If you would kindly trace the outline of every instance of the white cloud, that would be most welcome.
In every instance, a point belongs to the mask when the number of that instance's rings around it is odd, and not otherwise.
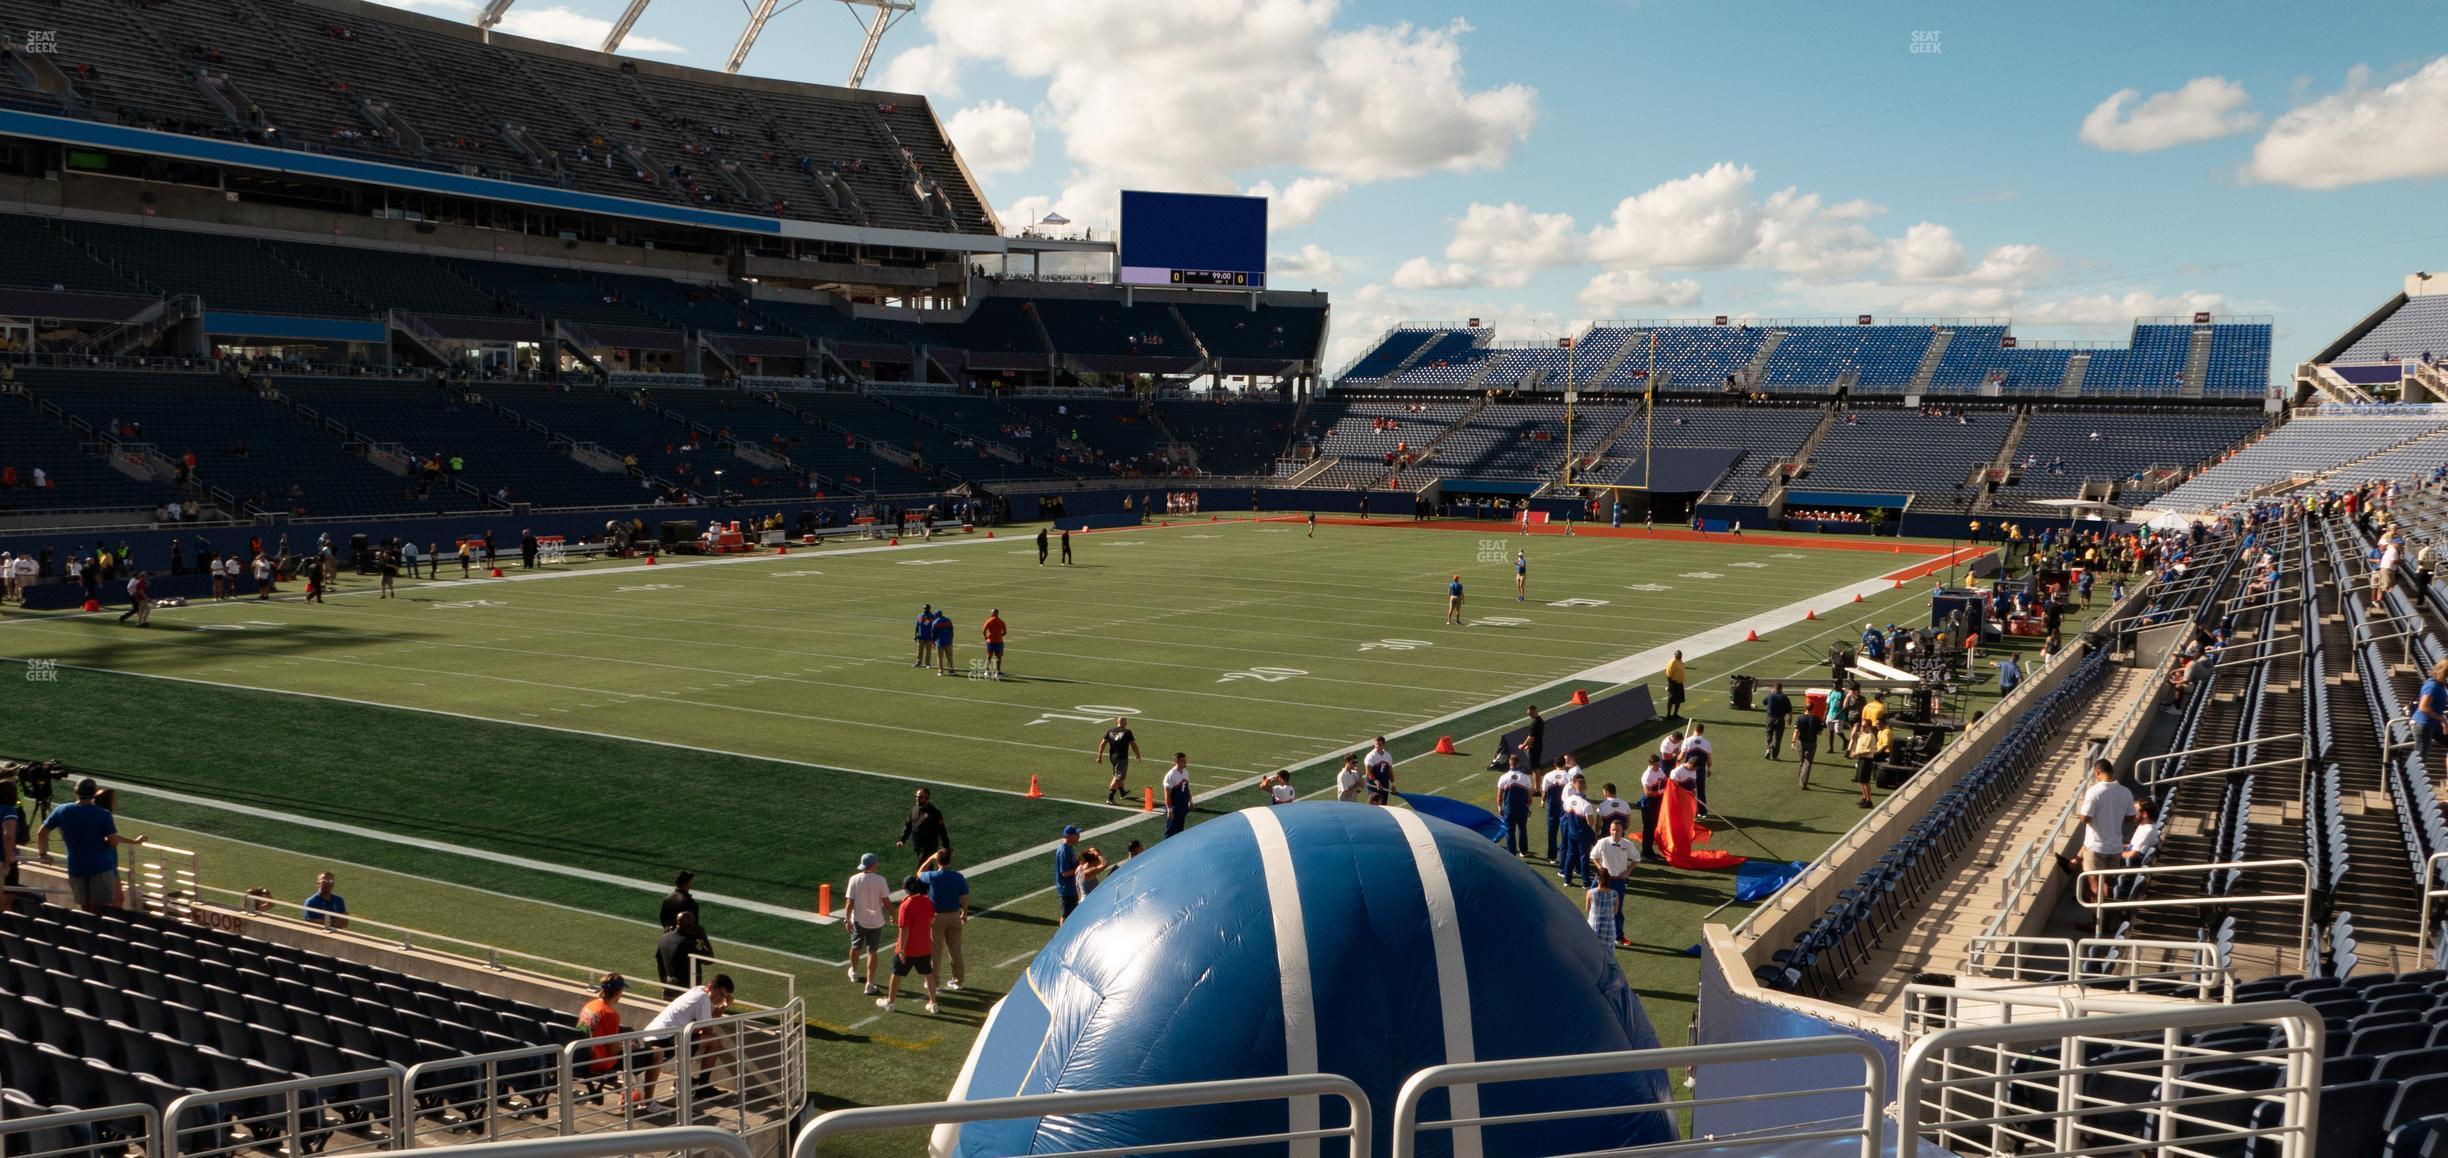
[[[1882,206],[1861,199],[1833,202],[1791,186],[1759,199],[1751,190],[1757,174],[1751,167],[1722,161],[1702,172],[1671,180],[1619,201],[1607,221],[1591,232],[1589,255],[1600,264],[1619,269],[1707,269],[1758,268],[1823,277],[1847,276],[1877,264],[1888,248],[1865,223],[1885,213]]]
[[[921,95],[937,100],[955,99],[961,92],[962,71],[959,56],[932,41],[914,45],[897,53],[889,59],[868,87],[877,91]]]
[[[1392,285],[1407,289],[1446,289],[1478,287],[1485,284],[1480,272],[1465,263],[1453,262],[1441,266],[1425,257],[1413,257],[1400,265],[1391,277]]]
[[[2357,67],[2341,91],[2282,114],[2257,144],[2243,174],[2250,180],[2324,190],[2386,180],[2448,176],[2448,56],[2441,56],[2406,78],[2378,89],[2369,88],[2369,70]]]
[[[1602,263],[1627,267],[1722,268],[1739,264],[1757,244],[1758,207],[1748,194],[1756,173],[1749,167],[1722,161],[1701,173],[1668,181],[1618,202],[1609,221],[1593,230],[1591,255]]]
[[[945,125],[951,139],[972,172],[979,175],[1025,170],[1034,162],[1035,130],[1028,113],[998,100],[964,108],[954,113]]]
[[[2022,302],[2012,312],[2016,325],[2113,327],[2121,329],[2138,317],[2189,314],[2196,311],[2230,312],[2231,307],[2223,294],[2189,290],[2164,296],[2143,289],[2120,294],[2104,293]]]
[[[1599,313],[1607,313],[1631,306],[1659,306],[1686,308],[1697,304],[1702,299],[1702,287],[1696,280],[1684,279],[1662,281],[1643,270],[1618,270],[1599,273],[1579,292],[1577,299],[1581,304]]]
[[[1948,277],[1964,272],[1968,254],[1949,226],[1924,221],[1914,225],[1902,236],[1889,242],[1891,267],[1898,277],[1915,280]]]
[[[1517,288],[1535,271],[1579,264],[1582,240],[1569,213],[1536,213],[1519,204],[1508,202],[1500,205],[1471,204],[1459,220],[1443,254],[1449,261],[1474,265],[1488,269],[1488,285]]]
[[[512,7],[497,28],[506,34],[597,50],[613,26],[610,20],[581,13],[563,4],[540,7]],[[435,12],[452,18],[471,19],[482,7],[473,0],[377,0],[394,7]],[[623,55],[682,55],[687,51],[677,43],[632,32],[624,37],[620,50]]]
[[[1270,199],[1268,222],[1269,233],[1301,227],[1314,221],[1325,208],[1349,191],[1349,182],[1325,177],[1303,176],[1280,190],[1273,181],[1260,181],[1242,191],[1247,195]]]
[[[1305,282],[1312,285],[1335,283],[1340,277],[1339,260],[1329,251],[1311,242],[1290,253],[1278,252],[1272,254],[1270,262],[1270,284],[1277,288],[1290,288],[1284,282]]]
[[[2078,134],[2080,141],[2104,150],[2119,152],[2148,152],[2245,132],[2257,126],[2260,119],[2247,108],[2249,97],[2241,85],[2216,75],[2194,78],[2178,89],[2157,93],[2133,103],[2141,94],[2133,88],[2120,89],[2092,109],[2084,119]]]
[[[1112,202],[1092,203],[1085,197],[1125,186],[1232,192],[1235,174],[1283,168],[1347,186],[1436,172],[1480,171],[1503,165],[1536,120],[1536,93],[1521,84],[1470,89],[1460,66],[1465,23],[1334,28],[1335,0],[1208,0],[1155,4],[1139,0],[930,0],[921,17],[935,40],[897,55],[885,70],[890,86],[937,84],[950,72],[991,63],[1015,78],[1044,82],[1045,124],[1057,132],[1076,170],[1054,206],[1082,221],[1112,213]],[[1307,211],[1324,206],[1331,185],[1311,185]]]

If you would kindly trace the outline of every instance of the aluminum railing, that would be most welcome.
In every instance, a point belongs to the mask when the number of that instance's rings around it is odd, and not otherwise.
[[[184,1158],[233,1158],[277,1144],[296,1154],[394,1149],[402,1145],[407,1121],[402,1094],[403,1070],[394,1063],[380,1067],[336,1075],[295,1078],[251,1086],[186,1094],[170,1102],[162,1112],[163,1154]]]
[[[2437,946],[2434,941],[2434,906],[2436,902],[2448,901],[2448,851],[2431,854],[2426,862],[2422,896],[2421,925],[2418,935],[2418,960],[2431,961]]]
[[[2317,1126],[2323,1024],[2319,1013],[2300,1002],[2284,1001],[2240,1006],[2181,1004],[2039,1024],[1964,1025],[1932,1032],[1910,1046],[1898,1074],[1896,1150],[1905,1154],[1928,1142],[1960,1155],[2018,1154],[2025,1158],[2091,1158],[2098,1155],[2239,1152],[2268,1141],[2283,1158],[2311,1158]],[[2219,1051],[2185,1044],[2185,1031],[2263,1023],[2283,1030],[2283,1045]],[[2256,1058],[2279,1065],[2281,1074],[2263,1089],[2243,1089],[2220,1084],[2207,1067]],[[2284,1111],[2276,1125],[2250,1126],[2251,1103],[2278,1102]]]
[[[678,1126],[624,1132],[458,1144],[428,1152],[459,1158],[626,1158],[633,1155],[706,1155],[712,1158],[755,1158],[746,1140],[723,1130],[701,1126]]]
[[[2203,1000],[2226,1000],[2233,993],[2233,973],[2220,961],[2216,946],[2211,942],[2138,938],[2068,938],[1979,935],[1967,943],[1964,974],[2011,982],[2006,988],[2073,985],[2118,990],[2143,989],[2164,992],[2190,991],[2190,995]],[[2145,961],[2144,955],[2156,955],[2157,961]]]
[[[1763,1133],[1778,1145],[1835,1144],[1868,1158],[1878,1155],[1888,1076],[1881,1056],[1864,1040],[1846,1036],[1819,1037],[1440,1065],[1416,1072],[1400,1088],[1393,1111],[1393,1158],[1416,1158],[1423,1150],[1423,1133],[1453,1133],[1452,1153],[1477,1153],[1480,1132],[1506,1126],[1726,1105],[1757,1105],[1836,1095],[1860,1098],[1858,1117]],[[1855,1085],[1710,1097],[1704,1095],[1660,1105],[1610,1105],[1518,1114],[1484,1115],[1477,1112],[1477,1091],[1484,1086],[1712,1065],[1777,1062],[1820,1057],[1852,1057],[1862,1062],[1863,1076]],[[1607,1151],[1612,1154],[1656,1155],[1718,1152],[1732,1140],[1719,1134]],[[1451,1116],[1424,1122],[1420,1116],[1430,1094],[1446,1090]]]
[[[2146,789],[2187,780],[2284,766],[2305,764],[2310,757],[2307,735],[2299,732],[2257,737],[2249,740],[2202,746],[2143,758],[2134,763],[2133,775],[2137,784]],[[2258,760],[2243,765],[2225,766],[2165,776],[2153,775],[2153,769],[2197,755],[2279,745],[2292,741],[2296,746],[2296,755]]]
[[[12,1158],[99,1158],[104,1155],[134,1154],[144,1158],[162,1158],[161,1111],[152,1105],[128,1104],[109,1107],[22,1116],[11,1106],[9,1118],[0,1121],[0,1153]]]
[[[347,933],[385,941],[399,948],[457,958],[469,966],[500,974],[514,969],[549,980],[579,986],[590,985],[607,971],[602,968],[529,954],[353,914],[341,919]],[[324,932],[339,932],[318,920],[309,920],[303,904],[219,886],[198,883],[188,886],[195,905],[182,905],[172,916],[242,932],[247,919],[269,919]],[[207,900],[221,900],[223,904],[208,904]]]
[[[2312,871],[2306,859],[2272,859],[2082,871],[2077,878],[2077,902],[2095,913],[2095,921],[2104,923],[2108,912],[2157,909],[2222,908],[2293,904],[2299,907],[2298,965],[2308,974],[2317,974],[2318,951],[2313,939],[2313,902]],[[2099,896],[2113,896],[2113,880],[2211,874],[2221,872],[2241,872],[2256,869],[2292,869],[2301,875],[2304,885],[2300,893],[2200,895],[2103,901],[2087,894],[2085,884],[2092,881]]]
[[[1211,1153],[1245,1147],[1288,1146],[1293,1156],[1318,1154],[1323,1139],[1346,1139],[1350,1156],[1373,1154],[1373,1121],[1368,1095],[1351,1079],[1331,1074],[1305,1074],[935,1103],[843,1109],[822,1114],[799,1132],[789,1158],[819,1158],[825,1141],[848,1134],[944,1126],[1013,1119],[1070,1118],[1138,1111],[1283,1101],[1293,1104],[1290,1128],[1221,1138],[1079,1150],[1029,1150],[1034,1153],[1063,1155],[1067,1158],[1106,1158],[1165,1153]],[[1334,1098],[1344,1102],[1346,1126],[1321,1126],[1317,1099]]]

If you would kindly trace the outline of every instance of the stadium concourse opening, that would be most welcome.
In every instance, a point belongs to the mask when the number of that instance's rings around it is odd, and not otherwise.
[[[1874,111],[1857,148],[1811,158],[1744,146],[1741,115],[1649,125],[1640,155],[1724,159],[1646,190],[1592,184],[1558,68],[1686,89],[1712,79],[1651,11],[1595,11],[1523,69],[1494,9],[1384,27],[1329,4],[1294,22],[1146,5],[1085,25],[872,0],[859,37],[795,41],[789,59],[846,87],[754,74],[783,5],[721,30],[638,0],[611,22],[546,6],[159,0],[41,6],[0,33],[0,1153],[47,1158],[201,1158],[491,1145],[482,1158],[1204,1152],[1532,1155],[1586,1152],[2385,1155],[2427,1153],[2448,1133],[2448,831],[2434,763],[2448,745],[2447,283],[2358,235],[2271,266],[2255,228],[2328,197],[2322,237],[2403,211],[2364,194],[2437,150],[2324,122],[2398,126],[2411,80],[2304,97],[2238,62],[2170,91],[2077,92],[2043,36],[2029,81],[1931,103],[1822,66],[1876,20],[1797,11],[1794,37],[1747,46],[1757,97],[1909,108],[1964,187],[1907,179]],[[2247,181],[2171,189],[2134,153],[2232,148]],[[1193,40],[1263,100],[1215,117],[1169,47]],[[1417,173],[1546,191],[1439,208],[1402,197]],[[2339,74],[2361,65],[2282,11],[2251,29]],[[1963,39],[1912,32],[1897,68],[1981,58],[1976,13]],[[2017,208],[2080,203],[2109,169],[2132,190],[2116,223]],[[2011,173],[1988,158],[1996,124],[2089,108],[2079,127],[2014,137]],[[2143,43],[2199,37],[2182,15],[2117,13]],[[2118,265],[2137,228],[2193,282]],[[1688,316],[1561,320],[1647,302]],[[2228,213],[2267,183],[2306,195]]]

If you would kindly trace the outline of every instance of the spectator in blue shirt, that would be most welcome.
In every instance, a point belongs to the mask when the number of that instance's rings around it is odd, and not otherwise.
[[[303,901],[304,919],[310,922],[327,925],[331,930],[336,931],[346,928],[348,923],[344,915],[348,912],[345,899],[334,891],[335,875],[326,870],[318,875],[316,891]]]
[[[2422,760],[2427,764],[2432,753],[2448,743],[2448,738],[2443,738],[2443,724],[2448,722],[2448,659],[2433,666],[2421,687],[2412,714],[2415,733]]]
[[[95,802],[101,788],[89,777],[81,779],[74,788],[75,803],[53,810],[44,821],[38,837],[38,857],[43,864],[51,864],[50,837],[55,830],[61,834],[67,857],[66,867],[73,903],[96,916],[114,906],[117,862],[115,847],[122,844],[144,844],[146,837],[119,835],[112,813]]]
[[[969,914],[968,898],[969,888],[964,875],[952,866],[952,850],[942,849],[929,856],[919,867],[918,878],[925,886],[935,910],[933,928],[935,948],[939,957],[948,957],[949,975],[946,988],[952,991],[961,990],[965,973],[962,936]]]
[[[1062,918],[1067,919],[1076,908],[1081,895],[1080,881],[1078,876],[1081,859],[1078,843],[1082,830],[1075,825],[1063,828],[1061,842],[1054,851],[1055,888],[1059,897]]]

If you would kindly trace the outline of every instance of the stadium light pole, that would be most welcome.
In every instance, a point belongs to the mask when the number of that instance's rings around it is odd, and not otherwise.
[[[491,30],[500,23],[515,0],[491,0],[477,16],[473,22],[488,43]]]

